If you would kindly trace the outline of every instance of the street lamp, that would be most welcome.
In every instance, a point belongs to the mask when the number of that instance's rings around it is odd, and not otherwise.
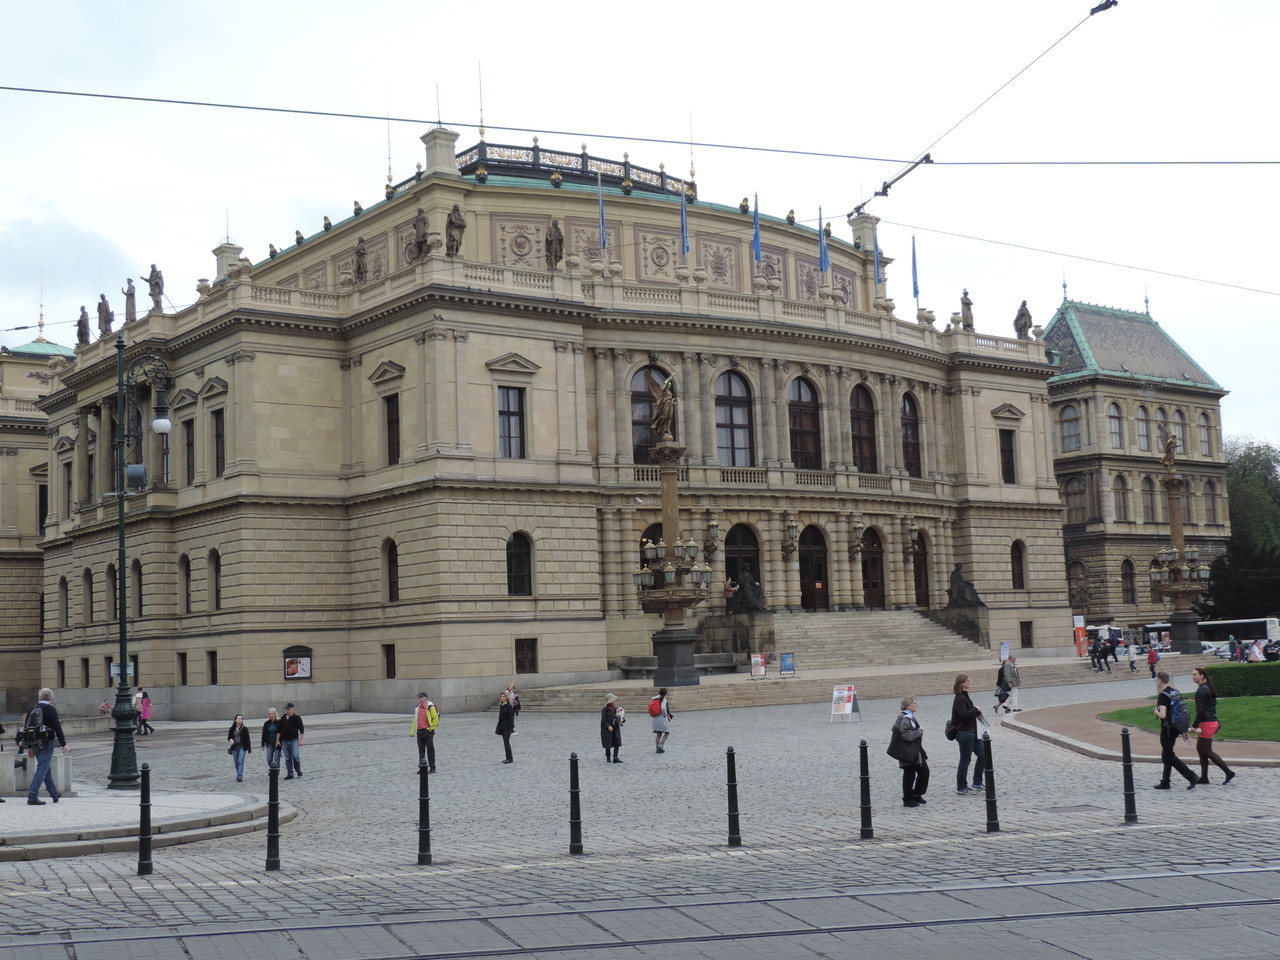
[[[117,381],[114,481],[117,499],[118,536],[117,591],[119,634],[119,682],[111,715],[115,722],[108,788],[137,789],[140,780],[135,751],[135,716],[128,676],[129,668],[126,591],[125,500],[127,488],[144,489],[147,483],[145,464],[125,465],[125,455],[130,443],[141,441],[143,433],[140,419],[135,430],[133,423],[137,407],[137,386],[143,382],[154,386],[152,431],[161,435],[168,434],[171,428],[166,393],[169,372],[166,362],[157,355],[145,354],[134,358],[126,367],[124,359],[125,347],[123,328],[116,337]]]

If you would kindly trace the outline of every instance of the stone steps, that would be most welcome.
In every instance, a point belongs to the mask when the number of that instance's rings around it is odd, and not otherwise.
[[[798,668],[811,670],[836,668],[853,665],[920,664],[980,658],[984,653],[976,644],[911,611],[861,611],[857,612],[818,614],[780,614],[774,616],[775,652],[794,652]]]

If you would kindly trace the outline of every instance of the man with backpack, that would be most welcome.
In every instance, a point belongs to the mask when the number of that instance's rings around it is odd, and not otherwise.
[[[1161,782],[1156,785],[1154,789],[1165,790],[1171,789],[1170,770],[1175,768],[1188,782],[1187,790],[1195,789],[1197,777],[1192,771],[1174,752],[1174,747],[1179,736],[1185,741],[1189,740],[1188,731],[1190,724],[1189,706],[1178,690],[1170,685],[1169,675],[1161,670],[1156,676],[1157,704],[1153,712],[1161,720],[1160,740],[1162,749],[1163,775]]]
[[[28,805],[44,805],[46,801],[38,799],[39,789],[43,783],[53,803],[59,803],[60,797],[52,775],[51,768],[55,746],[60,745],[64,754],[69,751],[57,711],[54,707],[52,689],[42,688],[38,695],[38,703],[27,713],[21,733],[21,743],[29,757],[36,758],[36,770],[28,789],[27,800]]]

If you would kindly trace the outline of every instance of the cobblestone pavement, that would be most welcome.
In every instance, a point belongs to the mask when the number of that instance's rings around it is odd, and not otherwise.
[[[282,872],[266,873],[264,833],[155,850],[155,875],[137,878],[132,857],[112,855],[0,865],[0,960],[57,957],[276,957],[489,956],[662,957],[841,956],[865,946],[871,954],[964,957],[1014,950],[1027,957],[1256,957],[1280,955],[1280,912],[1275,905],[1280,770],[1247,769],[1230,785],[1154,791],[1156,767],[1135,767],[1139,824],[1124,826],[1120,765],[1084,757],[998,727],[993,734],[1000,832],[989,833],[983,798],[955,795],[956,748],[940,736],[951,698],[930,697],[920,703],[933,777],[925,808],[901,807],[897,765],[883,753],[896,702],[863,702],[861,722],[831,723],[826,704],[678,713],[665,755],[655,755],[647,716],[635,710],[624,730],[623,764],[604,763],[596,715],[524,714],[513,742],[516,763],[504,766],[492,714],[446,715],[438,735],[439,774],[431,778],[432,866],[417,867],[417,756],[401,718],[316,727],[303,749],[305,778],[281,784],[282,795],[303,812],[282,830]],[[223,747],[224,724],[183,724],[184,734],[139,741],[158,789],[266,793],[262,754],[254,752],[245,784],[236,785]],[[1024,691],[1024,707],[1147,694],[1150,680]],[[585,857],[568,856],[568,756],[579,754]],[[727,848],[725,750],[736,748],[743,847]],[[869,741],[875,839],[859,840],[858,745]],[[106,779],[106,756],[80,760],[79,775]]]

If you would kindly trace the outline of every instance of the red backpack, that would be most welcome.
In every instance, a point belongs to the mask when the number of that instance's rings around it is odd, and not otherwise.
[[[662,706],[661,697],[654,697],[650,702],[648,708],[648,712],[651,717],[657,717],[661,715],[662,711]]]

